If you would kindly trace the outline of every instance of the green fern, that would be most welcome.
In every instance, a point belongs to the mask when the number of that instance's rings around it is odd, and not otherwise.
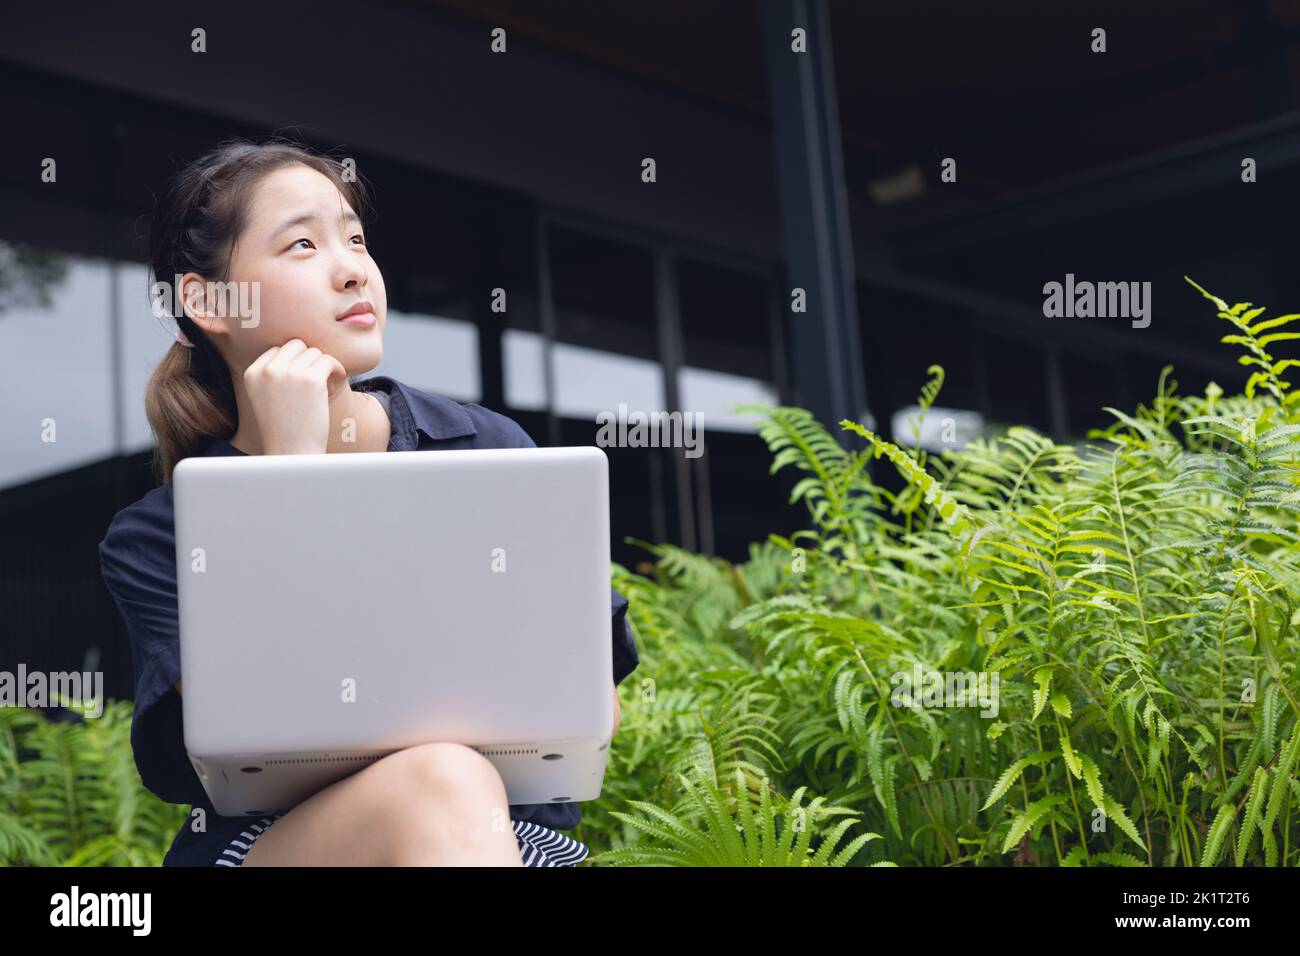
[[[880,835],[868,832],[842,842],[855,821],[850,819],[828,824],[832,817],[853,815],[846,807],[826,806],[824,797],[815,797],[805,806],[802,801],[807,788],[798,788],[788,800],[773,801],[766,780],[762,780],[758,809],[702,775],[682,775],[679,780],[687,798],[682,811],[674,813],[641,801],[628,801],[639,815],[616,811],[614,815],[650,839],[642,845],[606,851],[591,858],[595,864],[655,866],[821,866],[841,867],[847,865],[862,848]],[[743,788],[743,774],[736,770],[735,785]],[[888,865],[884,860],[872,865]]]
[[[130,743],[131,704],[111,701],[99,717],[57,722],[21,708],[0,708],[0,865],[116,866],[158,866],[184,820],[188,808],[164,803],[143,787],[136,771]],[[64,702],[73,713],[86,712],[77,702]]]

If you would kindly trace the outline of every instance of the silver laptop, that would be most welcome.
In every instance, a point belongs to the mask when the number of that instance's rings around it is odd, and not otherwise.
[[[438,740],[476,748],[499,770],[511,805],[594,800],[600,793],[613,726],[607,457],[597,447],[570,447],[187,458],[173,472],[185,747],[217,813],[227,817],[287,810],[323,787],[396,750]]]

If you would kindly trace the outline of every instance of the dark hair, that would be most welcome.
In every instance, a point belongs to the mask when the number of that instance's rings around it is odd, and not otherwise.
[[[346,174],[342,161],[277,135],[260,144],[242,138],[228,139],[178,172],[155,211],[150,235],[149,278],[151,291],[157,283],[173,284],[175,276],[195,272],[210,282],[227,283],[235,242],[247,224],[252,193],[260,178],[278,168],[298,162],[330,178],[364,223],[370,210],[367,189],[359,178]],[[174,308],[177,325],[195,347],[173,344],[150,377],[145,392],[145,412],[156,439],[154,462],[155,476],[161,482],[170,481],[177,462],[199,451],[210,438],[230,438],[239,424],[231,371],[217,348],[181,308]]]

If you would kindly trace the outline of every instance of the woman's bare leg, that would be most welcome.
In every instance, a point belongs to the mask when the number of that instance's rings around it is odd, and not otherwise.
[[[396,866],[415,865],[458,866],[464,865],[523,866],[518,846],[510,821],[506,790],[492,762],[471,748],[457,744],[433,743],[400,750],[327,787],[295,806],[257,838],[247,853],[243,866]]]

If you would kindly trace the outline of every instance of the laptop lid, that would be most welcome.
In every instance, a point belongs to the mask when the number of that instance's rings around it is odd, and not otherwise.
[[[185,744],[192,756],[395,749],[437,739],[472,745],[607,738],[612,728],[607,458],[600,448],[576,447],[194,458],[182,460],[173,472]]]

